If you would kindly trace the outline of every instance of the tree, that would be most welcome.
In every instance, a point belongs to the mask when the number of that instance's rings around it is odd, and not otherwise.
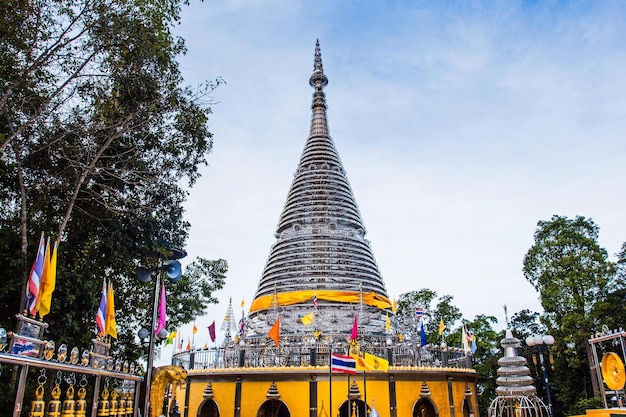
[[[437,293],[429,289],[424,288],[418,291],[413,291],[399,295],[396,317],[398,324],[404,335],[419,340],[420,322],[416,319],[415,310],[419,309],[423,310],[423,314],[422,318],[429,343],[439,343],[441,339],[439,335],[439,324],[442,319],[448,329],[444,335],[449,337],[451,341],[453,337],[451,333],[454,325],[462,316],[459,309],[455,306],[451,304],[453,297],[449,295],[444,295],[437,299],[438,302],[433,306]]]
[[[94,318],[104,277],[114,284],[118,314],[119,340],[113,345],[132,361],[141,354],[135,334],[141,324],[150,322],[154,294],[135,279],[138,265],[152,262],[156,243],[165,239],[178,248],[185,246],[190,226],[184,218],[183,204],[212,148],[212,136],[207,127],[211,92],[221,80],[194,88],[184,86],[176,58],[185,51],[184,41],[174,37],[170,29],[180,21],[180,0],[71,0],[23,2],[12,0],[0,4],[3,41],[0,47],[0,235],[0,265],[11,280],[0,290],[1,324],[10,328],[23,305],[24,284],[36,252],[34,245],[42,232],[59,242],[57,285],[50,314],[45,318],[50,327],[46,338],[86,348],[91,342]],[[210,294],[223,286],[227,265],[223,260],[196,259],[178,284],[170,287],[169,313],[172,326],[192,320],[215,300]]]
[[[614,264],[608,260],[607,252],[597,244],[599,228],[592,220],[581,216],[571,219],[556,215],[549,221],[540,221],[534,236],[535,242],[524,258],[524,275],[539,293],[544,313],[541,319],[547,331],[554,335],[556,342],[553,348],[555,364],[554,376],[551,380],[557,407],[564,413],[579,400],[593,396],[587,340],[591,334],[603,324],[613,325],[614,319],[624,319],[622,300],[616,294],[623,294],[623,285],[616,277]]]
[[[478,398],[478,406],[481,416],[485,417],[489,406],[496,395],[495,390],[497,386],[496,381],[497,377],[498,361],[502,355],[499,343],[504,336],[504,332],[497,333],[492,327],[497,321],[496,317],[481,314],[476,316],[473,321],[463,321],[464,324],[472,333],[475,338],[476,350],[473,354],[473,361],[475,370],[483,377],[477,385],[480,395]]]

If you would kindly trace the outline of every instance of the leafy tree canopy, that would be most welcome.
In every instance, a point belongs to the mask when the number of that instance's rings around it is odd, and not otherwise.
[[[44,318],[50,326],[46,337],[73,346],[90,347],[103,278],[111,281],[115,290],[119,340],[112,347],[132,361],[141,355],[136,331],[151,321],[154,285],[140,284],[136,277],[138,265],[158,266],[159,241],[168,240],[172,246],[184,248],[191,225],[185,220],[183,205],[212,147],[212,136],[207,127],[211,101],[210,94],[222,81],[218,79],[193,88],[184,85],[176,58],[185,52],[184,41],[172,35],[172,28],[180,22],[180,0],[35,0],[31,1],[7,0],[0,4],[1,32],[0,60],[0,265],[10,280],[0,288],[1,324],[11,329],[14,314],[22,310],[25,285],[41,232],[59,244],[56,291],[53,296],[51,313]],[[223,260],[198,259],[191,262],[179,284],[167,285],[169,329],[199,316],[209,303],[215,302],[212,292],[223,287],[228,264]]]
[[[572,412],[572,406],[580,400],[594,396],[592,380],[595,376],[589,370],[589,347],[587,341],[592,333],[604,324],[616,328],[623,324],[626,317],[623,306],[624,292],[624,282],[616,272],[616,265],[608,260],[607,251],[598,245],[599,227],[590,219],[580,216],[571,219],[556,215],[548,221],[540,221],[534,236],[535,243],[525,256],[523,269],[525,277],[538,291],[544,312],[540,319],[546,330],[557,339],[553,349],[555,370],[551,382],[557,407],[563,412]],[[544,330],[530,317],[519,317],[521,323],[526,320],[538,330]]]

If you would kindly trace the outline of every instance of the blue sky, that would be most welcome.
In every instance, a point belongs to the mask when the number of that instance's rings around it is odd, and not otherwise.
[[[175,32],[187,40],[188,54],[180,59],[186,83],[192,85],[221,76],[227,83],[214,91],[210,128],[214,135],[214,148],[202,178],[191,191],[186,211],[192,226],[187,257],[225,258],[230,266],[226,288],[215,294],[223,301],[197,320],[196,346],[207,341],[206,326],[215,319],[219,328],[231,296],[238,316],[242,297],[249,307],[272,244],[277,222],[309,130],[312,89],[308,84],[316,39],[320,40],[324,70],[330,81],[326,90],[330,131],[344,164],[390,297],[425,287],[450,296],[468,320],[481,313],[498,317],[498,328],[504,328],[504,303],[510,315],[524,308],[541,309],[535,292],[522,275],[522,259],[532,244],[537,222],[556,215],[591,217],[601,228],[599,242],[613,257],[626,239],[624,180],[626,109],[626,23],[626,3],[616,2],[370,1],[238,1],[192,1]]]

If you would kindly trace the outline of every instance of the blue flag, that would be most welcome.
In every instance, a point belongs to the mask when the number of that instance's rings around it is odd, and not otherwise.
[[[425,331],[423,323],[423,321],[421,322],[420,339],[420,344],[421,346],[425,346],[427,344],[427,340]]]

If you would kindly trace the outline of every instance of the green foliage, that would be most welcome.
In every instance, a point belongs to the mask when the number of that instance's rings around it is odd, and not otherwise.
[[[444,333],[444,340],[452,342],[453,338],[452,329],[454,325],[462,316],[459,309],[452,304],[453,297],[449,295],[444,295],[437,299],[436,305],[432,306],[438,294],[434,291],[425,288],[418,291],[413,291],[406,293],[400,295],[397,304],[397,310],[396,315],[399,326],[407,337],[419,340],[420,325],[415,316],[415,309],[420,308],[424,311],[423,320],[428,342],[431,343],[440,343],[442,338],[439,334],[439,324],[442,319],[447,329]],[[454,341],[455,345],[459,339],[458,336]]]
[[[591,409],[600,409],[604,408],[604,403],[601,397],[594,397],[590,398],[585,398],[581,399],[576,403],[572,409],[572,415],[586,415],[586,410]]]
[[[605,324],[612,328],[623,325],[625,318],[623,303],[625,293],[624,281],[618,278],[615,265],[608,260],[607,252],[597,244],[599,228],[592,220],[581,216],[571,219],[561,216],[553,216],[550,221],[540,221],[535,235],[535,242],[524,258],[524,276],[538,290],[544,314],[540,317],[546,331],[555,336],[556,342],[552,349],[554,362],[550,378],[555,406],[562,412],[571,413],[575,404],[583,399],[593,397],[592,376],[589,365],[587,341],[591,334]]]
[[[141,355],[136,331],[151,320],[155,285],[141,285],[136,278],[138,265],[155,266],[155,243],[166,238],[174,247],[185,247],[190,225],[184,218],[184,203],[212,147],[212,136],[207,127],[211,91],[221,83],[221,79],[195,88],[184,86],[176,57],[185,52],[184,40],[174,37],[170,29],[180,21],[180,0],[85,0],[29,1],[7,0],[0,5],[2,43],[0,49],[0,191],[0,265],[9,279],[0,290],[0,323],[11,330],[14,325],[13,315],[21,310],[25,284],[41,232],[59,241],[57,284],[50,314],[44,318],[49,325],[47,337],[70,346],[89,347],[94,336],[94,320],[104,277],[112,282],[115,292],[119,340],[113,343],[113,351],[133,361]],[[223,286],[227,265],[223,260],[198,259],[189,265],[178,285],[168,285],[168,327],[191,321],[215,300],[211,294]]]

